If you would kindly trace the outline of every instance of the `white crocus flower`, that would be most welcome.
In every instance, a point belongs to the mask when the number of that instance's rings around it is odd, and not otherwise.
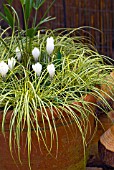
[[[40,56],[40,52],[38,48],[36,47],[32,50],[32,54],[33,56],[35,61],[38,61],[38,57]]]
[[[32,69],[34,70],[38,77],[39,76],[40,76],[42,70],[42,66],[38,61],[36,64],[32,65]]]
[[[21,60],[21,55],[22,57],[21,52],[18,46],[16,49],[16,56],[18,61],[20,62]]]
[[[11,70],[13,69],[16,63],[15,57],[14,59],[13,57],[10,59],[8,59],[8,65]]]
[[[47,52],[49,55],[53,52],[54,48],[54,41],[53,37],[49,37],[48,39],[47,37],[47,41],[46,48]]]
[[[8,65],[3,61],[1,61],[0,64],[0,74],[3,76],[1,77],[5,77],[9,69]]]
[[[55,74],[55,69],[54,64],[51,64],[47,66],[47,69],[49,73],[51,79],[52,78],[53,78]]]

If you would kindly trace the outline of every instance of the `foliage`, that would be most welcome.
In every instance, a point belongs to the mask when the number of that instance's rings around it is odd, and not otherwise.
[[[32,7],[37,11],[44,2],[44,0],[34,2],[31,0],[26,2],[26,0],[20,0],[24,12],[25,30],[21,29],[18,15],[13,7],[9,4],[4,6],[5,15],[0,14],[8,23],[12,30],[12,36],[8,37],[2,38],[7,30],[2,30],[0,37],[0,62],[8,63],[9,69],[5,75],[0,74],[0,107],[3,112],[2,130],[5,136],[4,125],[8,110],[13,110],[10,122],[10,131],[9,142],[11,153],[12,151],[12,135],[14,134],[18,149],[18,153],[20,156],[20,136],[25,127],[27,127],[27,139],[29,163],[30,163],[31,143],[32,140],[31,135],[31,129],[33,129],[39,142],[40,137],[49,153],[52,148],[52,144],[49,149],[46,143],[46,135],[45,128],[46,130],[45,119],[49,127],[51,142],[52,143],[54,136],[54,132],[56,135],[56,141],[58,141],[56,122],[54,119],[54,108],[56,111],[56,115],[61,122],[65,121],[67,124],[67,120],[63,113],[65,111],[70,121],[74,121],[77,125],[82,135],[84,145],[86,145],[86,134],[87,130],[86,123],[90,114],[94,114],[89,106],[90,103],[83,100],[83,96],[88,93],[93,95],[102,99],[109,108],[109,106],[105,99],[101,96],[100,89],[95,86],[98,85],[110,83],[105,78],[114,68],[109,58],[99,54],[92,44],[89,39],[83,36],[76,36],[76,32],[80,29],[68,29],[46,30],[42,35],[42,30],[39,29],[39,25],[52,19],[50,17],[44,18],[36,26],[36,16],[32,28],[28,28],[28,23]],[[40,110],[43,124],[44,134],[39,124],[39,120],[37,114]],[[78,105],[73,104],[73,102],[82,102],[83,108]],[[47,111],[49,107],[51,114],[51,121]],[[106,64],[103,59],[110,61],[110,64]],[[76,111],[81,112],[79,117]],[[82,119],[85,122],[82,127]],[[39,64],[37,68],[35,64]],[[57,144],[57,150],[58,148],[58,142]],[[2,63],[3,67],[4,63]]]

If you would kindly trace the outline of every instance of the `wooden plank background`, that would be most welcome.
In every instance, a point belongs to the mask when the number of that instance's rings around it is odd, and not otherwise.
[[[96,28],[100,30],[101,32],[90,29],[87,29],[92,35],[95,39],[96,43],[96,46],[100,53],[110,56],[112,58],[114,58],[114,0],[56,0],[54,4],[48,13],[48,16],[56,17],[56,20],[50,22],[42,26],[53,29],[60,27],[70,27],[74,28],[82,26],[88,26]],[[52,0],[47,0],[44,4],[40,9],[38,13],[37,19],[37,23],[40,20],[47,8],[51,4]],[[19,4],[19,0],[14,0],[14,4],[13,2],[14,7],[18,10],[19,15],[21,19],[21,24],[23,28],[23,26],[22,11]],[[33,17],[34,12],[32,12],[31,17],[31,21],[34,16]],[[3,2],[5,0],[0,0],[1,1]],[[0,10],[2,9],[1,7]]]

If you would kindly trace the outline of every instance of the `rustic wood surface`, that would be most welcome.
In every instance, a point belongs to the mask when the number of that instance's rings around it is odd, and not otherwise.
[[[114,22],[113,24],[114,16],[114,0],[109,0],[111,1],[105,0],[93,0],[95,1],[89,0],[55,0],[54,4],[50,10],[47,15],[49,16],[56,17],[56,20],[45,24],[41,27],[45,27],[53,29],[60,27],[73,27],[88,26],[93,27],[98,29],[100,31],[96,31],[92,29],[85,29],[90,32],[95,40],[97,49],[103,54],[105,54],[113,58],[114,58],[114,48],[113,50],[112,45],[114,46],[111,41],[114,41],[113,34],[114,36]],[[44,13],[49,6],[51,4],[52,0],[47,0],[44,4],[40,9],[38,13],[37,20],[38,23]],[[19,3],[19,0],[14,0],[13,6],[14,4],[14,6],[17,10],[21,19],[21,26],[24,27],[23,24],[22,10]],[[31,21],[34,16],[34,11],[32,11],[31,16],[30,25]],[[4,1],[5,0],[1,1],[0,2],[0,10],[2,10],[2,5],[1,5]],[[5,25],[6,27],[5,23],[3,24],[0,23],[1,26]],[[82,31],[80,35],[83,35]]]

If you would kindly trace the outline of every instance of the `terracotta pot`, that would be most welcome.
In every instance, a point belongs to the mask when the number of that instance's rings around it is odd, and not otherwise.
[[[55,132],[53,131],[54,136],[52,144],[52,148],[49,155],[46,149],[42,140],[41,138],[39,143],[34,131],[32,131],[32,140],[31,159],[31,169],[34,170],[84,170],[84,150],[83,145],[82,136],[77,126],[74,122],[75,121],[68,121],[69,119],[65,118],[67,119],[68,123],[67,125],[64,121],[62,124],[57,115],[55,111],[54,117],[56,121],[56,125],[58,136],[58,150],[57,147],[57,140]],[[28,159],[27,154],[26,137],[26,127],[24,130],[21,134],[20,150],[21,154],[21,165],[18,158],[17,150],[17,146],[13,145],[15,140],[13,138],[12,141],[12,145],[13,149],[12,152],[14,159],[12,157],[9,148],[9,124],[12,111],[8,111],[6,118],[5,127],[5,139],[2,133],[1,131],[0,134],[0,170],[29,170]],[[94,116],[90,115],[89,120],[87,124],[87,129],[86,142],[88,143],[90,140],[93,134],[94,128]],[[46,137],[47,135],[46,142],[46,143],[49,149],[51,146],[50,134],[48,125],[47,123],[46,130]],[[96,100],[93,96],[89,95],[88,95],[83,99],[89,102],[96,102]],[[42,121],[40,120],[41,116],[41,114],[38,110],[38,115],[40,126],[42,126]],[[2,114],[0,114],[0,125],[2,121]],[[94,110],[94,106],[91,105],[92,110],[90,111]],[[48,113],[50,115],[50,119],[51,119],[51,115],[49,110]],[[81,105],[81,103],[74,103],[77,104]],[[44,131],[44,129],[41,130]]]

